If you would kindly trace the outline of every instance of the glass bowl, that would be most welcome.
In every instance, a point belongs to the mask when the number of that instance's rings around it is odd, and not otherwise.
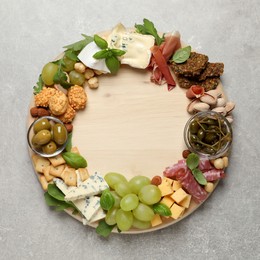
[[[62,121],[54,117],[50,116],[45,116],[41,117],[36,120],[29,126],[27,134],[27,141],[29,146],[32,150],[34,152],[39,155],[43,157],[53,157],[61,153],[66,147],[68,140],[68,133],[66,128]],[[64,143],[60,145],[55,142],[57,148],[54,152],[50,153],[45,153],[42,148],[42,146],[38,146],[33,144],[32,140],[34,135],[35,135],[34,128],[37,123],[45,118],[50,123],[51,127],[50,131],[51,135],[51,140],[49,141],[54,141],[53,138],[53,126],[56,124],[60,124],[64,127],[62,127],[63,131],[65,129],[63,132],[65,136],[65,141]]]
[[[205,157],[209,159],[213,159],[218,158],[227,154],[231,146],[232,140],[232,128],[230,124],[226,118],[219,113],[212,111],[208,111],[204,112],[200,112],[192,116],[187,122],[184,129],[184,140],[186,145],[190,151],[197,154],[201,157]]]

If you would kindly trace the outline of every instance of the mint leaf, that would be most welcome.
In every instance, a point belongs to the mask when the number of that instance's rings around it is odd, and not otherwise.
[[[172,214],[170,209],[166,205],[161,203],[156,203],[158,204],[154,204],[153,207],[153,211],[157,214],[161,215],[162,216],[171,216]]]
[[[93,41],[93,37],[85,35],[86,34],[82,34],[82,35],[85,39],[79,41],[71,44],[69,45],[64,46],[63,48],[70,49],[74,51],[80,51],[88,44]]]
[[[40,74],[38,79],[38,83],[37,81],[36,86],[33,87],[34,91],[34,93],[35,95],[41,92],[44,85],[44,83],[42,79],[41,74]]]
[[[135,24],[135,28],[137,29],[137,32],[146,35],[150,35],[154,36],[155,40],[155,41],[158,46],[162,44],[164,40],[164,37],[160,37],[158,34],[156,29],[153,23],[149,20],[145,18],[144,20],[143,18],[143,25],[139,24]]]
[[[114,206],[115,202],[115,198],[114,197],[110,191],[109,189],[103,191],[100,199],[100,203],[101,207],[105,210],[109,210],[110,209]]]
[[[96,233],[100,235],[101,236],[105,237],[105,238],[109,236],[115,226],[116,225],[112,225],[112,226],[107,224],[105,221],[106,220],[101,220],[98,225],[96,229]]]
[[[192,173],[197,182],[202,185],[206,185],[207,183],[207,181],[202,172],[197,168],[196,168],[192,170]]]
[[[108,57],[109,55],[109,51],[107,50],[101,50],[97,52],[93,55],[93,58],[98,59],[104,59]]]
[[[199,156],[194,153],[190,153],[187,158],[186,161],[187,167],[191,170],[192,170],[198,167],[199,163]]]
[[[177,50],[172,57],[171,60],[172,61],[179,64],[180,63],[184,63],[190,56],[191,50],[191,46],[188,46]]]

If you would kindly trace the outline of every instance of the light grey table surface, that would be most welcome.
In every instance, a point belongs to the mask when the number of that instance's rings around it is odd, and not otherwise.
[[[1,144],[0,157],[1,161],[0,176],[0,259],[249,259],[260,259],[260,208],[259,201],[260,165],[259,161],[260,153],[259,115],[260,111],[260,2],[256,0],[251,1],[219,0],[212,1],[202,0],[190,1],[172,0],[90,1],[65,1],[1,0],[0,15],[1,19],[0,26],[1,37],[0,44],[0,114],[2,131],[0,136]],[[52,211],[45,205],[41,188],[33,171],[27,151],[26,134],[26,124],[29,102],[32,95],[32,89],[44,64],[61,52],[64,45],[79,40],[81,33],[92,35],[97,32],[112,28],[120,21],[128,27],[141,22],[144,17],[153,21],[159,31],[179,30],[184,41],[200,52],[207,54],[212,61],[222,61],[225,65],[225,72],[222,79],[228,98],[236,102],[234,129],[234,138],[233,149],[227,178],[221,182],[213,196],[194,213],[184,220],[166,229],[139,235],[124,235],[112,234],[109,239],[103,239],[97,236],[94,229],[84,226],[66,214]]]

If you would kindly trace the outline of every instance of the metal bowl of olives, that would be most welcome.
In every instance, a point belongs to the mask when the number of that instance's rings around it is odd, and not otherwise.
[[[220,157],[228,153],[232,142],[232,128],[230,124],[226,118],[219,113],[212,111],[208,111],[204,112],[200,112],[192,116],[188,121],[185,126],[184,131],[184,140],[187,146],[190,151],[195,153],[202,157],[207,157],[208,159],[212,159]]]
[[[66,128],[62,122],[58,119],[54,117],[50,116],[45,116],[39,118],[32,123],[29,128],[27,134],[27,139],[29,147],[36,153],[43,157],[52,157],[57,155],[61,153],[65,148],[67,144],[68,138],[68,133]]]

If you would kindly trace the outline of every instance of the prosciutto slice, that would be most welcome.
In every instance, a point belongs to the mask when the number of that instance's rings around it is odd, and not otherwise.
[[[152,55],[150,63],[151,64],[147,67],[152,70],[151,81],[159,85],[161,85],[166,81],[168,86],[168,90],[169,90],[173,89],[176,84],[173,78],[168,65],[167,63],[175,51],[181,47],[180,39],[180,35],[177,31],[175,34],[166,36],[165,39],[164,43],[163,43],[159,46],[155,46],[151,49]]]
[[[170,168],[169,166],[164,172],[164,176],[169,178],[173,178],[181,182],[182,186],[193,198],[197,203],[201,203],[202,202],[207,198],[208,194],[197,182],[193,176],[191,172],[187,167],[183,168],[179,168],[178,170],[172,170],[171,166]]]

